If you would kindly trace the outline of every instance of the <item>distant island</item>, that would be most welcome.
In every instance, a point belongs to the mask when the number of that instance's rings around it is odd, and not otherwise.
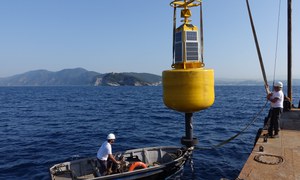
[[[72,69],[64,69],[60,71],[53,72],[46,70],[40,70],[30,71],[25,73],[12,76],[4,78],[0,78],[0,86],[157,86],[161,84],[161,76],[156,75],[147,73],[108,73],[102,74],[97,72],[91,71],[81,68],[76,68]]]
[[[0,86],[160,86],[162,83],[162,77],[158,75],[147,73],[124,72],[122,73],[100,73],[92,71],[87,70],[82,68],[76,68],[72,69],[64,69],[60,71],[54,72],[46,70],[38,70],[30,71],[25,73],[3,78],[0,78]],[[215,82],[216,85],[220,85],[245,86],[263,86],[262,80],[245,80],[223,79],[216,79]],[[298,86],[300,85],[300,79],[293,79],[293,85]],[[269,82],[270,87],[273,82]],[[285,85],[287,81],[283,81]]]

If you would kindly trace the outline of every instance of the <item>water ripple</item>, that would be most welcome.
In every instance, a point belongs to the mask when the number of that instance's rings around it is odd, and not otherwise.
[[[8,179],[49,179],[48,169],[55,163],[69,160],[75,157],[95,156],[96,152],[108,133],[112,132],[116,134],[117,140],[113,147],[114,152],[135,148],[153,146],[173,145],[180,146],[180,138],[185,135],[184,122],[184,114],[167,109],[163,104],[161,87],[1,87],[0,92],[0,145],[0,170],[1,178]],[[215,102],[213,106],[207,110],[195,113],[193,117],[194,127],[194,136],[198,137],[200,146],[213,146],[228,138],[241,130],[257,113],[265,102],[264,87],[245,87],[217,86]],[[265,111],[251,127],[236,139],[218,149],[206,150],[195,150],[194,157],[195,174],[192,174],[188,164],[183,179],[218,179],[222,178],[235,179],[247,158],[253,146],[255,136],[258,128],[262,126],[263,119],[267,112]],[[299,92],[298,86],[294,91]]]

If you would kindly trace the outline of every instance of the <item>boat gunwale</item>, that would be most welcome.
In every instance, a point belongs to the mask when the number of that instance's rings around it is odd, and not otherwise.
[[[120,173],[113,174],[105,176],[101,176],[92,178],[88,178],[93,180],[102,179],[108,179],[121,178],[124,176],[125,179],[132,176],[139,175],[143,177],[142,173],[151,173],[152,171],[152,175],[154,175],[158,173],[162,173],[164,170],[164,168],[166,168],[172,164],[174,164],[173,168],[174,167],[178,167],[179,168],[176,172],[180,169],[185,162],[185,158],[187,159],[193,151],[189,149],[184,147],[176,146],[157,146],[155,147],[151,147],[139,148],[122,151],[119,151],[123,153],[121,154],[126,154],[142,152],[154,150],[164,151],[164,149],[168,150],[180,150],[184,151],[181,155],[172,160],[172,161],[156,165],[157,166],[151,166],[144,169],[137,169],[133,171],[128,171]],[[78,159],[64,162],[56,164],[49,168],[51,177],[52,176],[56,176],[54,171],[51,170],[61,165],[66,165],[70,167],[73,161],[73,163],[78,163],[81,161],[97,160],[97,158],[95,157],[85,157],[87,158]],[[156,172],[156,171],[160,171],[161,172]]]

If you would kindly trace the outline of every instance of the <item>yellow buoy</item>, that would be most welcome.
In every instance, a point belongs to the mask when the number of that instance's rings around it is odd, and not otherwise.
[[[207,108],[211,106],[214,102],[214,72],[212,69],[196,68],[194,69],[181,69],[167,70],[163,72],[163,97],[165,105],[170,108],[180,112],[190,113],[199,111]]]
[[[200,61],[200,52],[199,54],[200,40],[197,26],[190,24],[191,20],[188,19],[191,15],[189,8],[201,5],[201,0],[176,0],[171,3],[171,6],[175,8],[182,8],[181,13],[181,17],[184,18],[182,25],[175,29],[176,25],[174,23],[173,35],[173,62],[172,67],[175,69],[164,71],[162,76],[163,80],[163,98],[166,106],[177,111],[188,113],[196,112],[210,107],[214,102],[214,73],[213,69],[205,69],[203,61]],[[176,23],[176,18],[174,13],[174,21],[172,22]]]

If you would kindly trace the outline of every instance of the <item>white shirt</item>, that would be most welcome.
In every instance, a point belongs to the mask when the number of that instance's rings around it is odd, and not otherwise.
[[[97,154],[97,158],[101,160],[106,160],[108,159],[108,155],[111,154],[112,154],[112,148],[110,143],[107,142],[109,141],[105,141],[101,146],[98,151]]]
[[[271,107],[274,108],[283,108],[284,95],[282,91],[281,90],[277,92],[275,91],[274,90],[273,94],[270,99],[273,99],[278,98],[278,99],[275,103],[271,102]]]

